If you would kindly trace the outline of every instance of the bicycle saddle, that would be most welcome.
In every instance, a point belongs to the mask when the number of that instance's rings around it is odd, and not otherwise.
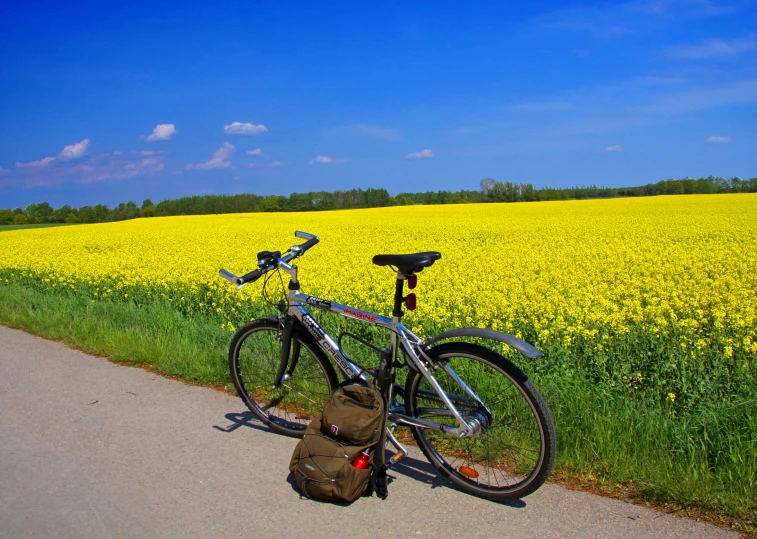
[[[434,262],[442,257],[441,253],[437,252],[422,252],[420,253],[395,255],[391,254],[377,255],[372,258],[373,263],[379,266],[394,266],[402,273],[408,276],[420,271],[424,268],[431,266]]]

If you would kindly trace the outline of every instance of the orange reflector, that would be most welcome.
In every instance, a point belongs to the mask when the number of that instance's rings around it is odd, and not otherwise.
[[[462,466],[458,468],[458,470],[462,475],[471,479],[475,479],[479,477],[479,473],[474,469],[466,466]]]

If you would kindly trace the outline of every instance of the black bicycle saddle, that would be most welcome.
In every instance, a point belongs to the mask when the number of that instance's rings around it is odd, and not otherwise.
[[[420,271],[424,268],[429,267],[437,260],[441,259],[442,255],[438,252],[423,252],[411,254],[384,254],[374,256],[372,260],[375,265],[382,266],[394,266],[402,273],[408,276]]]

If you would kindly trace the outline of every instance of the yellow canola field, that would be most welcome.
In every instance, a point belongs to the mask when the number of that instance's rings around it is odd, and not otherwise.
[[[153,218],[114,223],[0,232],[0,282],[33,277],[42,288],[65,288],[98,300],[102,298],[138,300],[162,295],[189,311],[213,310],[225,314],[235,325],[241,322],[235,314],[243,301],[260,299],[261,280],[238,293],[217,275],[221,266],[239,275],[254,269],[258,250],[283,250],[297,242],[293,232],[299,229],[319,235],[322,242],[298,260],[303,291],[384,314],[391,310],[393,273],[370,264],[373,254],[439,250],[444,258],[419,275],[418,310],[406,319],[412,329],[432,331],[458,326],[492,327],[527,337],[538,345],[568,350],[580,343],[581,350],[600,353],[615,340],[640,328],[648,335],[671,334],[688,358],[714,348],[726,358],[738,353],[752,358],[757,351],[757,194],[732,194],[557,202],[401,207],[313,213],[247,214]]]

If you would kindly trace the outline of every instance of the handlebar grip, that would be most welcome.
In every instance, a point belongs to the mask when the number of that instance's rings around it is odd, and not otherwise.
[[[241,285],[249,283],[254,281],[261,277],[263,273],[261,270],[257,269],[237,279],[237,285],[241,286]]]
[[[320,241],[318,237],[312,237],[312,238],[308,240],[308,241],[301,245],[303,252],[307,250],[318,243]]]

